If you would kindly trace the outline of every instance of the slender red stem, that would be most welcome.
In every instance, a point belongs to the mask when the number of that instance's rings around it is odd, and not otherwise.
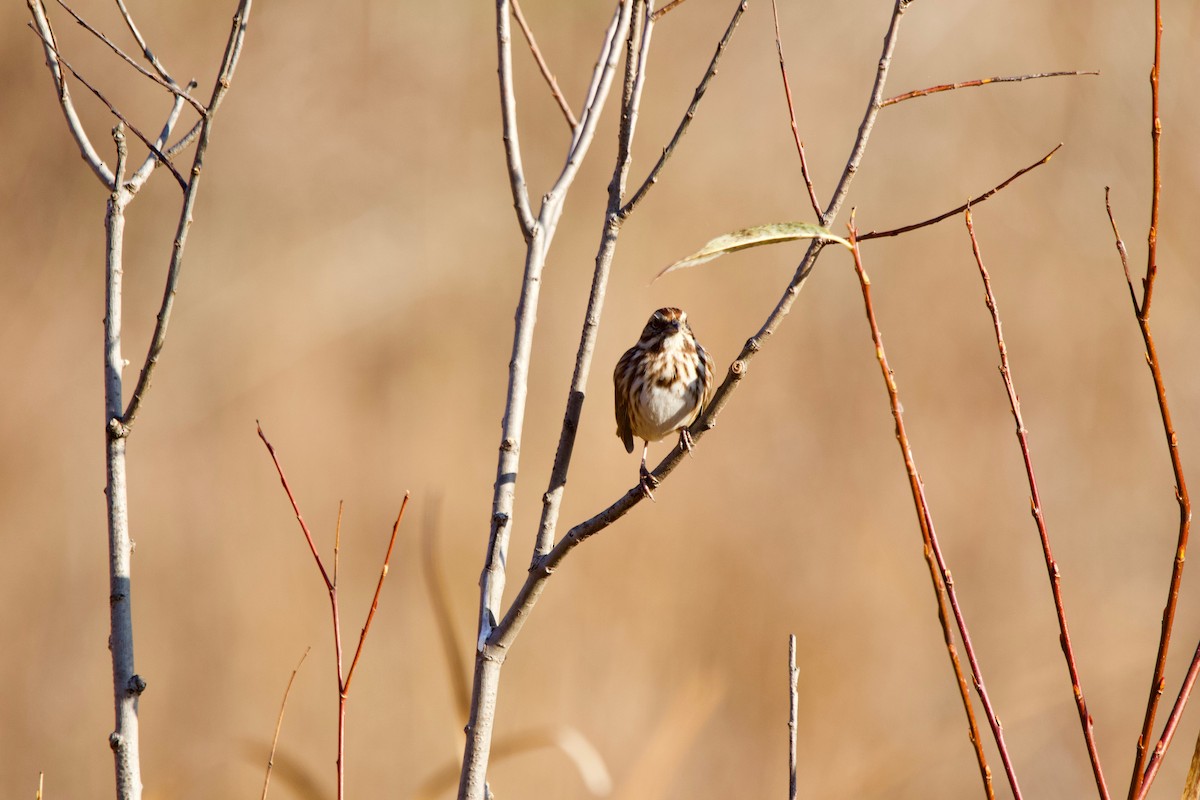
[[[818,220],[822,219],[822,212],[808,168],[804,146],[800,139],[790,84],[784,58],[779,18],[776,0],[772,0],[776,42],[780,68],[786,97],[791,129],[799,157],[801,170],[811,205]]]
[[[1161,736],[1150,758],[1137,795],[1137,800],[1141,800],[1146,797],[1161,764],[1161,760],[1175,733],[1181,716],[1200,669],[1200,645],[1198,645],[1183,684]]]
[[[930,564],[935,590],[940,592],[943,587],[957,626],[970,667],[973,681],[993,734],[1013,796],[1017,800],[1021,798],[1020,788],[1004,738],[1001,724],[994,711],[956,593],[952,576],[947,566],[936,534],[927,500],[904,425],[902,407],[893,373],[888,363],[871,298],[870,281],[862,264],[856,229],[852,221],[849,227],[853,256],[863,295],[865,309],[896,426],[896,437],[902,453],[926,550],[927,562],[931,554],[934,563]],[[979,754],[980,765],[987,781],[986,765]]]
[[[1006,390],[1030,490],[1032,514],[1037,528],[1049,578],[1060,634],[1060,642],[1066,662],[1083,734],[1099,795],[1106,800],[1110,797],[1103,774],[1095,741],[1093,720],[1088,712],[1069,632],[1061,588],[1060,572],[1052,551],[1033,465],[1028,438],[1012,376],[1006,345],[1004,341],[1000,316],[988,272],[984,264],[974,228],[970,209],[966,209],[965,219],[975,259],[985,290],[986,305],[991,315],[1001,364],[1000,371]]]

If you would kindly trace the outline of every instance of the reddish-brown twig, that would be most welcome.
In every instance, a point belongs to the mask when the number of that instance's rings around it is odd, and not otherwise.
[[[985,201],[1025,174],[1048,162],[1063,145],[1060,143],[1039,160],[1030,165],[1019,170],[1007,179],[981,195],[969,199],[966,203],[937,216],[923,221],[898,228],[881,231],[872,231],[858,235],[858,241],[864,241],[872,239],[895,236],[935,224],[965,211]]]
[[[547,83],[554,98],[572,130],[578,127],[578,121],[569,106],[568,102],[562,93],[553,74],[538,47],[532,31],[525,19],[518,0],[511,0],[512,13],[523,33],[533,56],[543,77]]]
[[[772,0],[772,6],[778,57],[787,103],[792,134],[797,148],[802,176],[804,180],[811,205],[818,221],[821,217],[821,207],[816,195],[814,186],[809,172],[803,143],[800,139],[791,89],[784,59],[779,19],[776,0]]]
[[[1157,244],[1159,220],[1161,187],[1161,168],[1160,151],[1162,127],[1159,112],[1159,92],[1161,57],[1161,46],[1163,27],[1161,8],[1161,0],[1155,0],[1155,25],[1154,60],[1150,76],[1151,91],[1152,139],[1152,190],[1150,222],[1147,240],[1148,245],[1146,274],[1143,284],[1144,291],[1140,315],[1148,319],[1157,271]]]
[[[286,686],[278,716],[268,758],[261,800],[266,800],[272,771],[274,766],[274,760],[283,720],[284,714],[294,681],[311,648],[306,648],[290,677]]]
[[[995,713],[988,694],[964,617],[957,599],[952,576],[947,566],[938,541],[924,489],[907,435],[897,386],[886,356],[871,297],[870,282],[862,263],[857,233],[852,218],[849,231],[856,272],[860,282],[867,317],[895,423],[896,436],[903,458],[924,543],[925,554],[939,606],[939,616],[972,731],[972,738],[986,790],[992,797],[990,776],[979,740],[961,668],[954,647],[945,608],[946,602],[952,611],[971,671],[973,682],[988,720],[1015,800],[1021,800],[1019,785],[1004,738],[1001,724]]]
[[[1160,766],[1162,758],[1174,735],[1183,711],[1200,670],[1200,645],[1198,645],[1192,661],[1162,734],[1149,760],[1135,800],[1143,800],[1147,795]]]
[[[984,264],[974,228],[970,209],[966,209],[965,219],[975,259],[985,290],[986,305],[991,315],[1000,359],[1000,371],[1016,427],[1016,432],[1031,494],[1031,507],[1047,568],[1060,634],[1060,642],[1066,662],[1085,742],[1099,794],[1106,800],[1110,797],[1100,763],[1094,735],[1093,720],[1088,712],[1068,629],[1061,589],[1059,568],[1053,556],[1036,479],[1026,430],[1020,408],[1020,403],[1013,381],[999,313],[988,272]]]
[[[346,706],[350,684],[376,611],[383,582],[389,569],[390,560],[399,527],[409,500],[410,493],[406,492],[392,531],[371,606],[369,610],[348,672],[344,672],[340,616],[336,580],[331,579],[324,565],[273,447],[259,425],[257,434],[268,450],[287,496],[319,570],[329,595],[332,615],[339,698],[337,762],[338,800],[344,797],[344,755]],[[340,540],[340,510],[338,539]]]
[[[1142,782],[1147,749],[1151,740],[1155,715],[1163,692],[1166,663],[1177,605],[1190,530],[1191,508],[1179,447],[1169,408],[1161,365],[1151,331],[1147,304],[1149,289],[1140,307],[1129,269],[1127,251],[1118,230],[1106,190],[1106,208],[1125,274],[1133,308],[1144,343],[1147,364],[1151,373],[1176,485],[1176,498],[1180,513],[1178,535],[1166,603],[1162,617],[1159,643],[1142,730],[1139,736],[1129,794],[1130,798],[1136,797]],[[1148,288],[1153,285],[1153,273],[1149,271],[1145,284]],[[1156,174],[1156,194],[1159,182]]]
[[[908,100],[937,93],[965,88],[977,87],[1006,82],[1020,82],[1029,80],[1056,77],[1091,76],[1100,75],[1098,71],[1063,71],[1036,73],[1012,76],[997,76],[949,84],[943,84],[909,92],[886,99],[882,102],[882,106],[887,106]]]
[[[671,0],[662,7],[651,14],[651,21],[654,22],[674,9],[686,1],[684,0]]]

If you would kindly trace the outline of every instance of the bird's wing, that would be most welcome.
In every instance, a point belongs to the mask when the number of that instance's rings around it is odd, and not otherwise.
[[[614,394],[615,416],[617,425],[616,434],[623,442],[628,453],[633,453],[634,447],[630,402],[628,387],[623,386],[622,375],[626,369],[627,361],[635,351],[631,349],[625,353],[619,361],[614,371]]]

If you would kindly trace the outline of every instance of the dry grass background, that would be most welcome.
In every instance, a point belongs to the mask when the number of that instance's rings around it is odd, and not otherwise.
[[[138,670],[150,684],[140,707],[147,798],[256,797],[281,690],[301,651],[313,645],[290,702],[280,748],[332,792],[336,708],[326,596],[253,426],[259,418],[279,450],[310,522],[330,547],[337,500],[346,500],[342,577],[348,638],[358,631],[391,520],[407,487],[414,500],[349,706],[347,792],[406,798],[434,768],[459,756],[459,728],[443,663],[420,569],[418,524],[427,508],[442,504],[441,548],[464,647],[469,644],[485,537],[521,253],[500,147],[492,10],[488,3],[262,2],[215,136],[167,352],[129,446]],[[979,782],[940,635],[909,495],[849,258],[830,251],[711,436],[650,503],[581,549],[554,580],[504,671],[497,733],[571,723],[599,747],[624,798],[766,798],[786,793],[786,634],[800,638],[800,781],[803,797],[977,797]],[[1148,83],[1153,28],[1150,2],[922,2],[906,16],[889,92],[988,75],[1057,69],[1100,69],[1103,75],[969,90],[909,102],[883,112],[851,198],[863,230],[902,224],[952,207],[1065,141],[1056,158],[977,210],[976,225],[999,300],[1101,753],[1113,787],[1126,783],[1147,688],[1176,529],[1171,477],[1149,377],[1102,205],[1107,183],[1136,263],[1142,264],[1149,191]],[[22,4],[8,4],[0,30],[0,243],[0,314],[8,387],[0,404],[0,509],[7,564],[0,619],[0,795],[30,796],[43,769],[49,798],[104,796],[111,791],[100,339],[104,194],[69,141]],[[1086,797],[1091,784],[980,287],[961,219],[864,248],[881,322],[940,534],[1025,789],[1031,797]],[[620,242],[563,522],[587,517],[635,481],[636,461],[614,439],[608,369],[658,305],[686,307],[701,341],[726,364],[774,303],[801,250],[754,251],[646,286],[654,271],[720,231],[809,215],[782,105],[768,4],[755,0],[686,142]],[[1163,95],[1165,181],[1159,282],[1153,317],[1187,466],[1198,464],[1200,378],[1195,368],[1199,161],[1193,156],[1200,21],[1194,4],[1168,0]],[[512,554],[517,573],[527,556],[563,408],[616,139],[611,113],[572,195],[548,266],[537,335]],[[890,3],[844,0],[835,4],[783,3],[785,41],[818,192],[829,193],[862,113]],[[642,175],[683,109],[733,6],[724,0],[693,0],[658,26],[633,173]],[[159,175],[129,213],[126,357],[141,359],[160,293],[178,189]],[[211,82],[233,4],[134,8],[145,33],[175,74]],[[526,1],[526,12],[561,83],[577,105],[610,4]],[[557,169],[566,129],[522,48],[516,50],[525,154],[534,194]],[[156,127],[167,102],[57,14],[63,50],[147,128]],[[581,782],[559,754],[543,750],[493,766],[498,797],[583,798]],[[1166,689],[1172,697],[1200,630],[1193,576],[1186,581]],[[1198,718],[1189,711],[1154,796],[1177,796]],[[662,726],[681,751],[673,765],[639,762]],[[715,704],[689,742],[670,708]],[[106,32],[121,31],[113,7],[91,0],[77,8]],[[78,91],[97,142],[112,123]]]

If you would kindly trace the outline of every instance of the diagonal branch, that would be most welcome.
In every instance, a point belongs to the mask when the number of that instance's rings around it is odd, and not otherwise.
[[[1173,708],[1164,727],[1164,731],[1150,757],[1135,800],[1144,800],[1157,773],[1164,755],[1172,740],[1185,707],[1200,671],[1200,645],[1198,645]],[[1184,799],[1196,797],[1196,770],[1199,756],[1194,754],[1188,778],[1189,787],[1185,790]],[[1200,754],[1200,740],[1198,740],[1196,753]]]
[[[206,115],[207,109],[197,100],[188,93],[189,89],[182,88],[175,82],[166,80],[158,75],[147,70],[139,64],[103,33],[96,29],[62,0],[57,0],[60,6],[75,19],[78,24],[97,38],[138,72],[189,103],[201,117]]]
[[[127,26],[148,62],[165,81],[172,84],[176,83],[164,66],[150,49],[145,39],[136,25],[123,0],[116,0],[116,4]]]
[[[523,235],[528,242],[532,234],[535,223],[530,204],[528,188],[525,179],[520,147],[516,110],[516,101],[513,79],[511,43],[510,10],[510,0],[497,0],[497,11],[498,70],[503,128],[503,139],[514,206]]]
[[[111,190],[115,188],[115,177],[93,146],[76,112],[65,78],[57,51],[56,40],[41,0],[27,0],[27,5],[33,15],[35,30],[42,42],[48,68],[54,82],[59,103],[67,123],[68,129],[75,140],[84,160],[104,185]]]
[[[984,287],[986,303],[991,315],[1001,364],[1000,371],[1016,427],[1016,433],[1023,460],[1030,491],[1032,512],[1037,529],[1048,573],[1060,634],[1059,638],[1065,659],[1087,750],[1099,794],[1105,800],[1110,797],[1103,774],[1095,741],[1093,721],[1088,712],[1068,627],[1060,582],[1059,568],[1053,556],[1029,447],[1028,434],[1023,421],[1019,400],[1013,381],[999,313],[988,272],[985,267],[975,233],[970,208],[964,216],[973,252]]]
[[[717,66],[748,4],[748,0],[742,0],[738,5],[724,35],[718,43],[716,50],[704,75],[694,91],[693,98],[670,141],[663,151],[655,165],[627,203],[621,208],[619,213],[622,219],[626,219],[643,199],[653,185],[657,183],[659,174],[672,154],[693,120],[696,110],[717,70]],[[658,18],[653,13],[650,22]]]
[[[969,663],[974,684],[992,731],[1014,799],[1019,800],[1022,795],[1005,741],[1001,725],[991,703],[962,611],[957,599],[952,577],[939,544],[924,488],[906,432],[896,383],[887,359],[872,302],[869,279],[863,267],[853,220],[850,224],[850,240],[853,247],[854,265],[861,285],[866,313],[877,357],[884,380],[895,425],[896,437],[901,450],[918,518],[934,588],[939,597],[943,591],[952,611]],[[978,745],[976,750],[986,789],[989,781],[987,768]],[[939,599],[939,616],[943,619],[943,633],[948,634],[943,610]],[[955,662],[956,673],[961,667]]]
[[[208,105],[208,114],[201,122],[197,143],[174,240],[164,288],[164,293],[147,353],[136,385],[121,420],[122,426],[127,429],[132,425],[148,390],[152,376],[163,348],[172,311],[193,212],[215,116],[231,84],[243,46],[253,0],[241,0],[232,22],[232,26],[221,64]],[[188,140],[186,135],[177,148]]]
[[[518,0],[510,0],[512,7],[512,13],[524,35],[534,58],[544,79],[547,83],[555,100],[572,130],[578,126],[578,122],[570,108],[568,102],[561,92],[556,80],[538,47],[532,31],[523,14]]]
[[[1015,173],[1006,180],[980,195],[970,199],[964,204],[944,213],[923,221],[898,228],[881,231],[873,231],[862,234],[858,237],[859,241],[895,236],[935,224],[965,211],[985,201],[1025,174],[1048,162],[1057,151],[1064,145],[1060,143],[1039,160]]]
[[[1100,71],[1088,70],[1084,71],[1061,71],[1037,73],[1009,76],[997,76],[949,84],[938,85],[912,91],[883,100],[882,105],[886,107],[908,100],[937,93],[965,88],[980,87],[999,83],[1016,82],[1055,77],[1098,76]]]
[[[186,190],[187,183],[158,147],[117,109],[99,90],[94,87],[75,70],[72,65],[63,58],[51,41],[43,37],[41,32],[31,25],[31,29],[42,38],[44,47],[53,52],[57,62],[63,66],[104,104],[114,116],[128,128],[172,173],[182,189]]]
[[[375,591],[351,664],[342,686],[342,692],[343,696],[349,693],[351,681],[363,649],[364,643],[377,610],[383,583],[389,571],[390,560],[399,528],[409,501],[410,493],[406,491],[397,517],[393,527]]]
[[[821,216],[821,209],[808,168],[804,146],[800,138],[791,89],[784,59],[777,4],[776,0],[772,0],[772,7],[775,31],[775,38],[781,74],[786,97],[791,129],[797,149],[802,176],[805,183],[811,205],[817,218]]]

